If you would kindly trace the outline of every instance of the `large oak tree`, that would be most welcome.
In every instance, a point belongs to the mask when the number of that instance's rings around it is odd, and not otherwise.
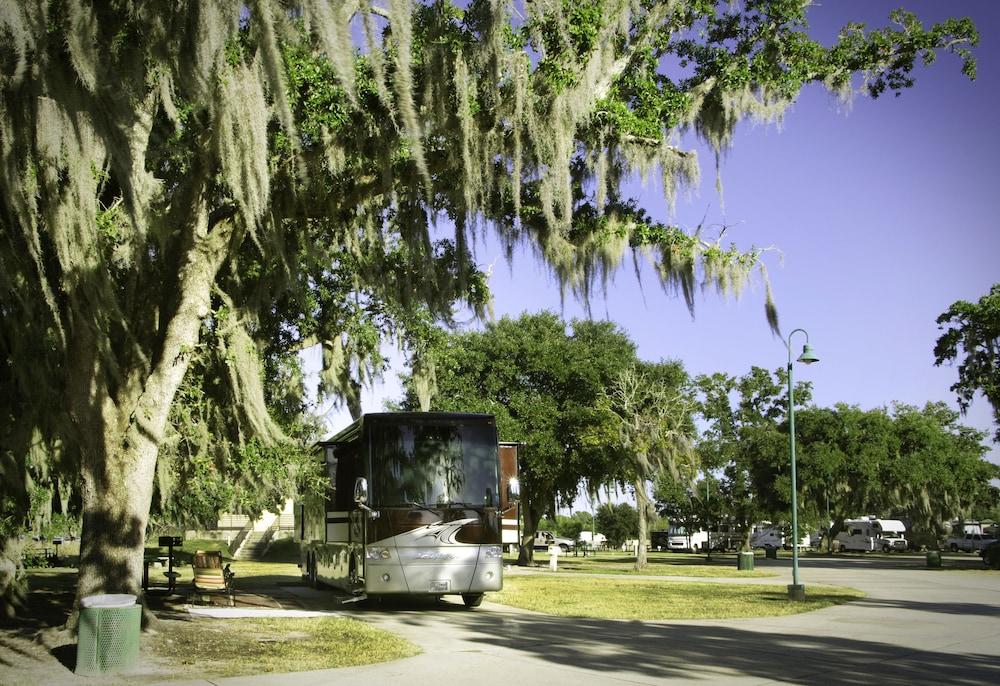
[[[331,389],[351,393],[372,343],[372,329],[332,315],[372,294],[402,306],[400,337],[415,308],[444,317],[455,299],[479,305],[469,245],[477,227],[491,227],[507,242],[529,241],[569,289],[586,294],[617,264],[628,246],[650,246],[663,280],[690,297],[700,279],[725,290],[738,288],[757,262],[758,252],[742,252],[653,221],[621,191],[622,181],[638,170],[660,170],[669,194],[698,174],[694,154],[678,148],[676,134],[691,129],[723,151],[742,117],[776,117],[807,82],[819,82],[844,93],[859,73],[872,94],[909,87],[914,62],[977,41],[970,21],[951,21],[925,30],[913,16],[897,12],[893,28],[874,31],[851,25],[829,49],[805,33],[805,1],[548,0],[515,6],[500,0],[473,0],[464,10],[446,2],[286,0],[140,2],[136,0],[0,0],[0,457],[7,503],[23,504],[23,474],[31,455],[41,453],[48,467],[79,475],[84,521],[78,593],[138,592],[155,471],[175,402],[192,364],[211,356],[237,443],[285,439],[267,411],[262,380],[263,349],[278,335],[289,345],[323,344]],[[349,294],[327,288],[327,279],[344,268],[353,276]],[[451,241],[435,245],[431,229],[439,218],[456,227]],[[963,52],[965,72],[974,74],[974,62]]]

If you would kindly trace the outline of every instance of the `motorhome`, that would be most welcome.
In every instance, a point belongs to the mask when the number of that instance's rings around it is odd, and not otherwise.
[[[599,532],[595,533],[588,530],[582,530],[578,537],[578,541],[592,548],[602,548],[607,545],[607,539],[605,535]]]
[[[460,595],[467,607],[478,607],[485,593],[502,589],[501,523],[510,494],[501,487],[496,422],[492,415],[447,413],[377,413],[364,415],[317,448],[326,472],[326,490],[322,495],[305,499],[295,507],[296,535],[300,543],[302,573],[313,585],[325,584],[342,589],[359,598],[382,595]]]
[[[840,550],[869,552],[874,551],[892,552],[905,551],[908,545],[905,535],[906,527],[900,520],[882,519],[872,516],[858,519],[845,520],[845,529],[837,534],[834,539]]]
[[[669,525],[667,543],[669,551],[680,552],[699,552],[707,549],[709,537],[708,531],[700,530],[689,532],[685,527],[677,525]]]
[[[755,549],[764,548],[776,548],[791,549],[790,536],[786,536],[783,530],[768,523],[763,523],[754,526],[750,540],[750,546]],[[800,535],[799,548],[806,548],[818,544],[818,537],[808,533]]]
[[[785,545],[785,537],[782,531],[778,528],[767,526],[759,525],[754,527],[750,540],[750,545],[752,549],[765,548],[783,548]]]

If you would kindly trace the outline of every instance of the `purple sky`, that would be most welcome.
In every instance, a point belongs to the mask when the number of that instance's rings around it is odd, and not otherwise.
[[[875,101],[860,95],[848,107],[817,86],[806,89],[779,126],[743,123],[723,164],[724,208],[715,189],[712,153],[699,147],[704,186],[689,198],[679,198],[674,221],[690,229],[707,216],[707,225],[729,225],[727,237],[741,247],[775,246],[766,259],[785,335],[794,328],[806,328],[821,363],[796,369],[796,379],[813,382],[815,403],[823,407],[843,402],[873,409],[897,401],[918,405],[941,399],[956,407],[950,388],[958,373],[952,367],[934,368],[932,350],[939,332],[934,319],[958,299],[977,300],[1000,280],[1000,233],[996,229],[1000,137],[996,99],[1000,91],[1000,3],[993,0],[831,0],[816,4],[809,15],[813,34],[826,42],[850,19],[883,27],[892,9],[903,4],[927,23],[951,16],[973,16],[981,34],[978,80],[972,83],[960,73],[960,60],[945,54],[929,69],[917,68],[916,86],[897,98],[887,94]],[[662,291],[651,269],[644,269],[641,290],[628,262],[603,297],[592,300],[592,316],[614,320],[636,341],[643,359],[680,358],[691,375],[719,371],[742,376],[753,365],[774,369],[787,362],[783,340],[772,336],[766,323],[760,281],[738,300],[724,300],[710,291],[698,296],[693,320],[682,300]],[[551,309],[569,318],[586,316],[583,306],[570,300],[561,305],[557,282],[524,251],[509,269],[495,245],[481,245],[477,257],[483,266],[496,262],[492,282],[496,317]],[[364,411],[381,410],[383,398],[399,396],[394,370],[388,373],[384,386],[364,394]],[[993,432],[989,405],[979,397],[963,421],[967,425]],[[668,221],[658,186],[640,190],[655,219]],[[343,412],[329,417],[331,428],[341,428],[348,420]],[[797,333],[792,343],[797,355],[804,339]],[[1000,463],[1000,449],[994,446],[990,459]]]

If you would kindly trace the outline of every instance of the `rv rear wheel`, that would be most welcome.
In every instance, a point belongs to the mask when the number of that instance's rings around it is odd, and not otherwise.
[[[464,603],[467,608],[475,608],[480,606],[484,597],[484,593],[469,593],[467,594],[462,594],[462,598]]]
[[[950,548],[951,552],[954,553],[958,552],[958,548],[957,544],[951,543]]]
[[[882,547],[882,552],[887,553],[891,552],[891,548],[888,544],[884,544]]]

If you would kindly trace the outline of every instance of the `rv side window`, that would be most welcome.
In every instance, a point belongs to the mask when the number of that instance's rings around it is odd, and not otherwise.
[[[338,511],[347,511],[353,509],[353,490],[356,477],[360,475],[357,467],[356,442],[335,445],[337,454],[336,481],[341,487],[337,487],[332,509]]]
[[[337,467],[338,463],[337,446],[326,446],[324,453],[325,468],[327,480],[327,486],[325,495],[326,499],[326,511],[335,510],[335,504],[337,489]]]
[[[860,529],[852,529],[851,531],[851,535],[861,535],[863,531],[859,528]]]

